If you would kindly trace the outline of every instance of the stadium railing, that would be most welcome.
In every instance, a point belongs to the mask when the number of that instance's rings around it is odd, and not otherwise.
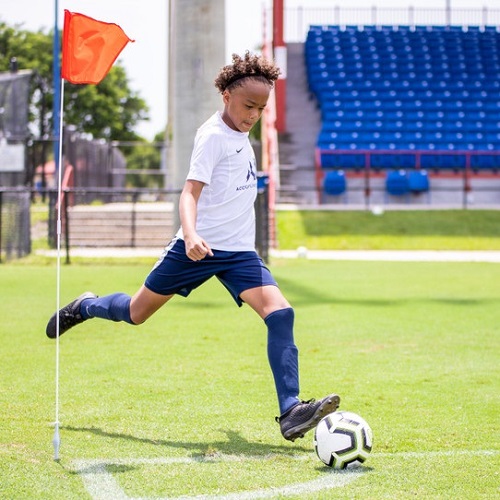
[[[344,149],[333,150],[317,148],[315,154],[316,186],[318,203],[324,203],[325,182],[330,171],[340,171],[345,172],[347,184],[350,177],[364,177],[364,190],[365,205],[369,206],[372,192],[371,178],[381,175],[387,176],[391,171],[404,172],[408,180],[408,188],[399,194],[428,192],[430,188],[430,180],[434,170],[439,177],[443,167],[432,162],[433,159],[447,157],[453,160],[447,164],[455,166],[448,169],[462,178],[462,208],[468,208],[468,202],[472,189],[471,178],[481,170],[477,165],[500,165],[500,151],[436,150],[429,151],[421,150],[394,150]],[[486,168],[498,175],[498,168],[489,166]],[[480,189],[497,191],[499,187],[495,186]],[[413,189],[411,189],[409,181],[411,175],[413,179]],[[449,188],[449,190],[457,190],[454,186]],[[344,190],[349,191],[348,184]],[[420,176],[414,174],[420,172]]]

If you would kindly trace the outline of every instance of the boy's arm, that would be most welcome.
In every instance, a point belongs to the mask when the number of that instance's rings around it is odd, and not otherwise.
[[[207,255],[214,256],[209,246],[196,232],[197,204],[204,185],[201,181],[187,180],[182,191],[179,202],[179,212],[184,238],[186,249],[186,254],[190,259],[196,261],[201,260]]]

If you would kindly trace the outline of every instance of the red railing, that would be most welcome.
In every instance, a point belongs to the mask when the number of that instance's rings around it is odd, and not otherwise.
[[[440,150],[370,150],[363,149],[353,150],[339,149],[335,150],[315,148],[315,161],[316,187],[318,195],[318,203],[322,203],[323,179],[326,171],[331,170],[340,170],[351,171],[362,170],[364,177],[364,190],[365,198],[368,202],[371,192],[370,179],[373,175],[372,171],[385,171],[397,168],[401,168],[407,170],[420,169],[422,164],[421,160],[423,156],[460,156],[465,158],[465,162],[464,167],[426,167],[427,170],[434,170],[437,172],[445,172],[454,170],[462,173],[464,200],[471,189],[470,179],[472,174],[471,159],[474,156],[500,156],[500,151]],[[415,156],[415,167],[399,167],[373,168],[371,165],[371,157],[375,155],[379,156],[388,155],[410,155]],[[364,156],[364,165],[358,169],[351,167],[322,167],[322,155],[339,155]],[[493,169],[485,167],[473,170],[480,172],[487,172]]]

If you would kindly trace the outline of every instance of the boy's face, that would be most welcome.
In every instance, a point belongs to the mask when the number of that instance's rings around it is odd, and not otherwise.
[[[262,82],[247,78],[242,84],[230,91],[226,90],[223,93],[224,110],[222,116],[225,123],[234,130],[242,132],[249,132],[260,118],[268,100],[271,88],[270,86]]]

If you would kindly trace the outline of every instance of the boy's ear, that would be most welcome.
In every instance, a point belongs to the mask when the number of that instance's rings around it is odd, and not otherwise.
[[[230,96],[230,92],[228,90],[224,90],[224,92],[222,94],[224,104],[228,104]]]

